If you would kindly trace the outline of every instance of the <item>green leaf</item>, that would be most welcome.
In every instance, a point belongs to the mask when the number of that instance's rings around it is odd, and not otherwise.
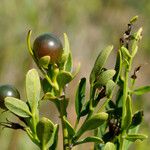
[[[72,70],[72,55],[71,54],[69,41],[66,33],[64,33],[64,47],[63,52],[59,66],[60,70],[64,70],[68,72],[71,72]]]
[[[64,48],[64,52],[67,56],[67,60],[65,64],[65,71],[71,72],[72,68],[72,57],[70,49],[70,46],[67,34],[65,32],[64,34],[64,43],[65,41]]]
[[[75,131],[72,126],[66,118],[64,115],[63,120],[65,123],[68,133],[69,137],[71,137],[71,138],[75,135]]]
[[[16,98],[12,97],[6,97],[5,100],[5,106],[13,113],[19,116],[24,118],[29,117],[33,116],[32,115],[27,104],[24,102]]]
[[[48,100],[53,101],[57,99],[59,99],[50,92],[47,92],[43,97],[42,99],[44,100]]]
[[[51,139],[52,143],[48,143],[50,144],[46,146],[50,149],[48,150],[56,150],[58,141],[58,137],[59,125],[56,124],[54,128],[54,130],[53,135]]]
[[[66,33],[64,33],[64,44],[65,42],[64,47],[64,53],[69,54],[70,50],[70,46],[68,37]]]
[[[142,36],[141,36],[143,29],[141,28],[135,33],[134,38],[134,39],[131,45],[131,53],[132,51],[131,56],[134,57],[137,52],[138,46],[137,47],[139,40],[140,40]]]
[[[142,112],[141,110],[137,112],[133,115],[132,120],[130,127],[130,129],[137,127],[140,123],[141,125],[141,123],[143,119],[143,110]]]
[[[62,87],[62,88],[67,84],[72,81],[73,77],[72,77],[71,73],[64,71],[60,71],[58,75],[57,76],[57,81],[60,87]]]
[[[88,137],[77,142],[73,144],[74,146],[77,145],[90,142],[99,143],[104,143],[102,139],[98,137],[94,136],[89,136],[91,137]]]
[[[126,113],[123,123],[123,129],[128,129],[128,128],[130,125],[132,121],[132,103],[131,98],[128,94],[128,96],[126,100]]]
[[[27,99],[29,104],[32,111],[33,112],[35,112],[38,106],[38,103],[40,99],[40,92],[41,88],[39,76],[37,71],[35,70],[37,69],[33,69],[29,70],[26,76],[26,87]]]
[[[140,126],[139,125],[133,128],[128,130],[128,134],[137,134]],[[124,148],[128,149],[133,142],[128,140],[125,140],[124,144]]]
[[[106,94],[107,98],[109,98],[116,84],[115,83],[113,80],[109,80],[106,85]]]
[[[113,46],[109,46],[107,47],[103,50],[101,51],[95,62],[94,66],[90,75],[90,83],[94,82],[97,76],[98,74],[99,76],[99,72],[100,73],[102,68],[105,64],[107,59],[111,52],[113,48]]]
[[[98,85],[102,85],[102,86],[106,85],[109,80],[112,79],[112,78],[115,74],[115,70],[107,70],[105,71],[104,71],[101,73],[97,79],[96,85],[97,84]]]
[[[137,15],[135,16],[132,18],[131,17],[130,23],[132,24],[137,21],[138,17]]]
[[[73,67],[72,60],[72,56],[70,52],[67,60],[67,61],[65,65],[65,71],[71,72],[72,70],[72,65]]]
[[[108,118],[108,114],[104,112],[99,113],[95,114],[92,116],[87,120],[86,120],[78,131],[75,136],[75,140],[77,137],[77,139],[86,131],[95,129],[104,123]]]
[[[52,86],[50,84],[47,80],[46,78],[42,79],[41,78],[41,82],[42,88],[44,93],[49,92],[52,90]]]
[[[31,43],[30,40],[32,32],[32,30],[29,30],[27,36],[27,44],[29,52],[31,55],[32,56],[34,56],[33,51],[31,47]]]
[[[42,118],[41,119],[38,123],[36,127],[37,135],[40,141],[42,147],[43,147],[49,143],[52,137],[54,130],[54,125],[51,120],[50,120],[47,118],[44,117]]]
[[[117,57],[115,67],[116,74],[114,75],[113,79],[116,83],[118,81],[122,68],[122,57],[120,49],[119,48],[117,55]]]
[[[80,118],[80,114],[82,109],[83,103],[85,99],[85,95],[86,83],[86,78],[83,78],[81,79],[76,92],[75,104],[75,108],[78,119]]]
[[[116,105],[111,99],[108,103],[108,109],[113,110],[116,108]]]
[[[123,101],[123,88],[120,87],[116,95],[116,103],[117,107],[122,107],[123,103],[122,105]]]
[[[104,150],[116,150],[116,149],[115,145],[111,142],[107,142],[105,145]]]
[[[80,116],[84,116],[88,114],[90,111],[90,101],[87,101],[83,106],[83,108],[80,114]]]
[[[150,86],[144,86],[142,87],[141,87],[137,89],[136,88],[133,92],[133,94],[138,95],[142,95],[148,92],[150,92]]]
[[[126,47],[122,46],[121,48],[122,56],[126,59],[128,60],[129,59],[132,57],[130,53],[129,52],[129,51]]]
[[[86,130],[91,130],[96,128],[103,124],[108,118],[108,114],[104,112],[99,113],[95,114],[87,120],[84,124],[82,128]]]
[[[48,69],[48,66],[50,62],[50,56],[45,56],[41,58],[40,58],[39,62],[40,66],[41,66],[46,69]]]
[[[137,140],[141,140],[142,141],[148,138],[148,136],[143,134],[129,134],[126,136],[122,138],[126,138],[124,139],[134,142]]]

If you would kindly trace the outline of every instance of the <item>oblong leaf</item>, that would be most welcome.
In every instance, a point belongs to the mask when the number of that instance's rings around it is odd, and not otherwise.
[[[72,145],[75,145],[73,146],[77,145],[90,142],[99,143],[104,143],[104,141],[100,138],[95,136],[91,136],[89,137],[88,137],[79,141]]]
[[[59,125],[56,124],[54,128],[54,130],[51,140],[51,142],[47,144],[47,146],[49,149],[50,150],[56,150],[58,141],[58,137]],[[50,146],[50,147],[49,148],[49,146]]]
[[[129,95],[126,100],[126,113],[123,123],[123,129],[128,129],[128,128],[130,125],[132,121],[132,103],[131,98]]]
[[[67,61],[65,65],[65,71],[67,71],[71,72],[72,70],[73,63],[72,62],[72,54],[70,52],[68,57],[67,60]]]
[[[70,46],[67,34],[65,32],[64,35],[64,44],[63,55],[62,56],[60,66],[61,64],[62,70],[68,71],[66,72],[71,72],[72,70],[72,57],[71,53]]]
[[[121,72],[122,66],[122,57],[120,49],[119,48],[117,55],[116,64],[115,65],[115,69],[116,73],[113,78],[113,81],[117,82],[119,78]]]
[[[47,118],[44,117],[42,118],[41,119],[37,124],[36,129],[37,135],[40,141],[42,147],[43,146],[44,146],[50,142],[48,141],[50,141],[54,131],[54,125],[51,120],[50,120]]]
[[[105,122],[108,118],[108,114],[104,112],[102,112],[100,113],[94,114],[93,116],[86,121],[82,128],[86,130],[90,130],[94,129],[98,127]]]
[[[136,95],[142,95],[148,92],[150,92],[150,86],[145,86],[141,87],[137,89],[136,89],[132,92]]]
[[[44,56],[40,58],[39,62],[40,66],[41,66],[46,69],[48,69],[48,66],[50,62],[50,56]]]
[[[111,52],[113,48],[112,44],[111,46],[106,47],[105,49],[101,51],[96,60],[93,68],[90,75],[90,83],[94,82],[96,77],[100,72],[102,68],[105,64],[107,59]]]
[[[132,52],[131,56],[134,57],[137,52],[138,48],[138,45],[137,47],[139,40],[140,40],[142,36],[141,36],[143,29],[141,28],[135,33],[134,38],[134,39],[131,45],[131,54]]]
[[[148,138],[148,136],[143,134],[129,134],[126,136],[122,138],[126,138],[124,139],[134,142],[137,140],[141,140],[142,141]]]
[[[132,24],[136,22],[138,18],[137,14],[136,16],[135,16],[130,19],[130,23]]]
[[[68,133],[69,137],[73,137],[75,135],[75,131],[72,126],[66,118],[67,117],[63,117],[63,122],[64,120]]]
[[[30,37],[31,39],[32,30],[29,30],[27,36],[27,44],[29,52],[32,56],[34,56],[33,51],[31,47]]]
[[[64,53],[69,54],[70,50],[70,46],[68,37],[66,33],[64,33]]]
[[[127,59],[130,59],[132,57],[129,51],[126,47],[122,46],[121,48],[122,56]]]
[[[75,104],[75,108],[76,112],[78,118],[80,118],[80,114],[82,109],[83,103],[85,99],[85,94],[86,82],[86,78],[82,78],[80,81],[79,85],[76,92]]]
[[[25,118],[27,117],[31,117],[32,115],[27,104],[24,102],[16,98],[12,97],[6,97],[5,100],[5,105],[10,111],[18,116]]]
[[[57,81],[60,87],[63,87],[70,82],[73,78],[70,72],[62,71],[61,70],[57,76]]]
[[[40,99],[40,92],[41,88],[39,76],[37,71],[35,70],[37,69],[33,69],[29,70],[26,76],[26,87],[27,99],[29,104],[32,111],[32,112],[36,110],[38,106],[38,102]]]
[[[115,145],[111,142],[107,142],[104,148],[104,150],[116,150]]]
[[[99,76],[97,79],[97,80],[96,84],[104,86],[102,85],[106,85],[109,80],[112,79],[112,78],[115,74],[116,71],[114,70],[105,70],[107,71],[103,71]]]
[[[109,98],[116,84],[115,83],[113,80],[109,80],[106,85],[106,96]]]
[[[78,131],[75,136],[75,139],[77,139],[86,131],[95,129],[104,123],[108,118],[108,114],[104,112],[102,112],[100,113],[94,114],[94,115],[84,122],[80,129]]]
[[[137,112],[133,115],[132,120],[130,127],[130,129],[137,127],[140,123],[141,125],[141,123],[143,119],[143,111],[141,110]]]

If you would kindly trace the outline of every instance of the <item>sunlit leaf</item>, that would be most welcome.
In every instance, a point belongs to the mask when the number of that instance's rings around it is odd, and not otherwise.
[[[150,86],[145,86],[141,87],[137,89],[136,89],[132,92],[136,95],[142,95],[148,92],[150,92]]]
[[[109,98],[116,84],[115,83],[113,80],[109,80],[106,85],[106,96]]]
[[[113,48],[113,46],[109,46],[107,47],[103,50],[101,51],[95,62],[94,66],[90,75],[90,83],[94,82],[96,78],[96,76],[98,76],[101,71],[102,68],[105,64],[107,59]]]
[[[27,99],[29,104],[32,111],[33,112],[37,109],[39,100],[40,100],[40,94],[41,88],[39,76],[37,71],[35,70],[37,69],[32,69],[30,70],[29,70],[26,76],[26,87]]]
[[[64,48],[64,53],[66,56],[66,60],[67,58],[65,65],[65,71],[71,72],[72,70],[72,64],[73,66],[72,61],[72,57],[71,53],[70,46],[67,34],[65,32],[64,34],[64,43],[65,41]]]
[[[49,150],[56,150],[58,142],[58,137],[59,125],[56,124],[54,128],[54,131],[52,137],[50,141],[47,145],[47,148],[49,148]]]
[[[66,129],[67,127],[69,137],[73,137],[75,135],[75,131],[71,124],[69,122],[66,118],[67,117],[63,117],[64,123],[65,121]]]
[[[109,80],[112,79],[112,78],[115,74],[115,70],[105,70],[107,71],[103,71],[99,76],[98,78],[97,76],[97,80],[96,84],[98,85],[102,85],[102,86],[106,85]]]
[[[40,58],[39,62],[40,66],[41,66],[46,69],[48,69],[48,66],[50,62],[50,56],[45,56],[41,58]]]
[[[127,59],[130,59],[132,57],[129,51],[126,47],[122,46],[121,48],[122,56]]]
[[[70,82],[71,82],[71,81],[73,78],[71,74],[71,73],[64,71],[60,71],[58,75],[57,76],[57,81],[59,86],[63,87]]]
[[[95,114],[83,123],[83,124],[76,134],[75,137],[79,137],[86,131],[95,129],[104,123],[108,118],[108,114],[103,112]]]
[[[5,100],[5,105],[10,111],[18,116],[26,118],[27,117],[31,117],[32,115],[27,104],[24,102],[16,98],[12,97],[6,97]]]
[[[134,142],[137,140],[141,140],[142,141],[148,138],[148,136],[143,134],[129,134],[123,138],[126,138],[124,139]]]
[[[36,129],[37,135],[41,143],[42,147],[46,145],[50,140],[53,134],[54,130],[54,125],[51,120],[50,120],[47,118],[44,117],[42,118],[41,119],[38,123]]]
[[[124,129],[128,129],[128,128],[130,125],[132,121],[132,103],[131,98],[129,95],[126,100],[126,107],[125,105],[126,109],[126,113],[125,117],[123,121],[123,126],[122,124],[123,128]]]
[[[95,136],[91,136],[89,137],[88,137],[84,139],[82,139],[74,144],[75,145],[77,145],[90,142],[99,143],[103,143],[103,140],[100,138]]]
[[[116,149],[115,145],[111,142],[107,142],[105,145],[104,150],[116,150]]]

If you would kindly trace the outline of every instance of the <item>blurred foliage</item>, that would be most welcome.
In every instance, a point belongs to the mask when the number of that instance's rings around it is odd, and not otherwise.
[[[43,32],[51,32],[59,36],[63,41],[63,32],[67,33],[70,39],[71,46],[73,53],[74,60],[76,64],[80,61],[82,65],[79,76],[72,82],[68,89],[69,95],[70,97],[74,97],[74,93],[70,91],[76,84],[81,76],[88,77],[92,66],[99,51],[98,50],[111,43],[115,45],[115,49],[117,48],[120,35],[121,35],[126,27],[125,25],[132,16],[139,15],[138,26],[143,26],[144,28],[143,38],[141,44],[140,51],[137,57],[135,65],[143,64],[137,80],[139,85],[146,84],[144,83],[150,84],[149,75],[150,77],[150,71],[148,67],[150,55],[149,45],[150,23],[149,10],[150,12],[150,1],[146,0],[136,1],[138,0],[91,0],[58,0],[60,1],[52,0],[0,0],[0,84],[4,84],[6,83],[13,84],[20,90],[23,99],[25,99],[24,90],[24,83],[25,75],[28,69],[34,66],[33,62],[27,51],[26,40],[26,36],[29,29],[33,29],[33,39],[39,34]],[[0,150],[17,150],[38,149],[30,141],[23,132],[9,130],[5,131],[1,130],[0,133]],[[149,150],[148,143],[150,142],[150,138],[142,143],[137,142],[131,149],[142,150]],[[52,114],[55,108],[43,104],[41,115],[46,112],[48,116]],[[145,101],[148,97],[148,95],[135,101],[136,103],[138,100],[138,107],[143,107],[140,105],[150,105],[150,102]],[[143,125],[142,131],[150,133],[150,122],[146,121]],[[8,113],[2,113],[0,116],[0,120],[3,120],[7,116],[12,119]],[[68,112],[73,108],[74,100],[72,99]],[[70,114],[70,119],[74,124],[74,114]],[[57,113],[51,117],[55,120],[57,120]],[[114,61],[113,57],[110,61],[110,66]],[[150,116],[150,110],[145,112]],[[85,147],[80,147],[80,149],[85,149]]]

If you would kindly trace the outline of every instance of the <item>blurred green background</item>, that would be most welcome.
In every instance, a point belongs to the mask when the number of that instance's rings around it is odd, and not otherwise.
[[[26,36],[29,29],[33,29],[32,42],[36,36],[44,32],[51,32],[57,35],[63,42],[63,33],[66,32],[69,36],[75,67],[80,61],[81,65],[81,71],[74,81],[70,85],[67,90],[69,98],[71,96],[68,112],[69,118],[72,123],[74,123],[75,114],[74,107],[74,102],[75,88],[79,79],[84,76],[88,78],[91,69],[100,50],[109,44],[113,44],[117,50],[120,37],[125,29],[129,19],[137,14],[139,17],[138,23],[135,23],[137,27],[143,26],[144,30],[143,34],[143,38],[140,44],[139,52],[135,60],[135,67],[142,65],[140,72],[138,74],[137,85],[150,84],[150,71],[149,67],[150,61],[150,43],[149,39],[150,31],[150,0],[69,0],[0,0],[0,84],[12,84],[16,86],[21,93],[21,97],[25,100],[25,74],[30,68],[35,67],[35,65],[28,53],[26,42]],[[15,131],[7,129],[0,129],[0,150],[39,150],[29,139],[26,134],[21,131]],[[141,131],[149,135],[150,131],[150,109],[149,93],[142,97],[137,97],[135,101],[136,105],[135,110],[145,108],[145,118],[140,130]],[[54,107],[51,103],[46,104],[42,102],[41,111],[41,116],[44,115],[52,118],[52,120],[58,123],[58,114]],[[148,145],[150,141],[150,138],[142,142],[137,141],[131,148],[137,150],[149,150]],[[6,116],[12,121],[18,121],[8,112],[3,113],[0,109],[0,120],[5,121]],[[89,150],[93,149],[91,145],[85,145],[73,148],[77,150],[85,149]],[[115,50],[112,56],[108,63],[108,67],[113,67],[115,60]],[[58,149],[62,150],[60,141]],[[60,138],[61,140],[61,133]]]

